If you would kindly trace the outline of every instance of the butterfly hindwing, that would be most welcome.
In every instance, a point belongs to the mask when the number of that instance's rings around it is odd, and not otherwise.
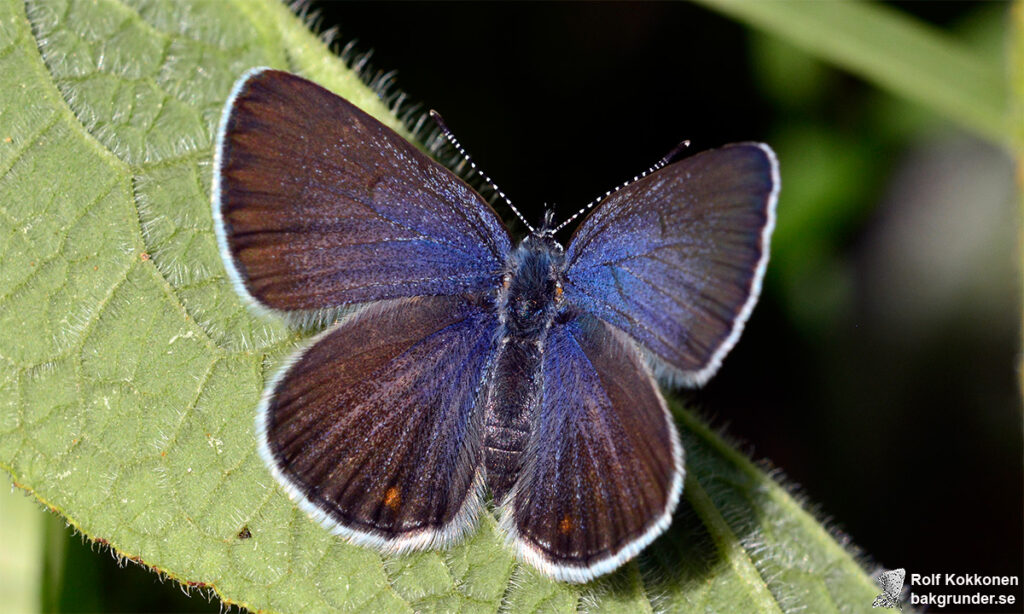
[[[473,410],[490,357],[497,320],[493,314],[457,297],[423,297],[371,304],[316,338],[271,384],[259,411],[258,426],[261,454],[299,505],[333,530],[358,543],[395,551],[446,545],[471,526],[479,507],[482,485],[479,413]]]
[[[448,295],[485,290],[496,285],[509,244],[509,236],[491,207],[464,182],[388,128],[339,96],[301,77],[272,69],[253,69],[238,81],[224,110],[217,142],[213,191],[215,227],[226,264],[238,291],[261,307],[286,312],[317,312],[369,301],[420,295]]]
[[[544,382],[540,405],[535,416],[524,467],[502,512],[502,525],[510,537],[519,556],[558,580],[582,582],[614,569],[643,549],[669,525],[684,482],[683,453],[671,416],[635,343],[606,323],[589,316],[581,316],[565,323],[552,325],[545,345],[542,372]]]
[[[579,227],[566,253],[566,298],[582,310],[593,314],[625,331],[656,356],[677,384],[703,384],[717,369],[723,357],[734,344],[758,296],[766,263],[779,183],[776,157],[766,145],[752,143],[732,145],[698,154],[669,165],[611,194]]]

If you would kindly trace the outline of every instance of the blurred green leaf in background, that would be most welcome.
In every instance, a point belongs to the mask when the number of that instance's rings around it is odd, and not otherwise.
[[[831,533],[764,469],[753,464],[680,404],[675,405],[687,452],[688,480],[672,529],[637,560],[609,577],[581,587],[552,582],[512,560],[488,514],[474,535],[453,549],[391,558],[345,544],[308,519],[288,500],[256,456],[251,419],[265,380],[306,334],[248,312],[227,281],[213,237],[208,194],[213,131],[231,84],[247,67],[268,65],[302,73],[341,94],[409,137],[411,133],[374,92],[283,5],[271,0],[0,0],[0,464],[20,487],[56,513],[44,516],[18,493],[0,499],[0,584],[15,611],[216,611],[220,600],[256,611],[678,611],[835,612],[866,611],[878,589],[844,536]],[[869,3],[702,1],[705,5],[756,29],[749,38],[756,85],[781,115],[767,136],[782,159],[784,190],[768,288],[795,331],[809,339],[835,333],[858,297],[841,247],[878,213],[869,205],[886,200],[880,180],[892,164],[890,154],[942,116],[1002,148],[1018,147],[1021,131],[1001,68],[1003,15],[991,12],[978,21],[977,44],[966,44],[892,8]],[[824,126],[796,122],[813,107],[828,106],[844,78],[825,64],[840,66],[888,91],[860,105],[881,136],[868,141],[841,118]],[[141,566],[127,580],[95,565],[95,552],[109,547],[118,559],[152,567],[180,597],[171,600]],[[886,515],[899,506],[896,497],[874,499],[867,492],[848,504]],[[1016,274],[1011,265],[978,260],[965,246],[956,259],[994,270],[993,280]],[[876,254],[906,238],[880,236]],[[997,322],[1010,302],[990,300]],[[979,285],[970,290],[988,296],[1006,289]],[[67,536],[65,522],[92,541]],[[822,355],[836,373],[846,365]],[[187,599],[178,587],[209,597]],[[842,523],[846,509],[828,509]]]

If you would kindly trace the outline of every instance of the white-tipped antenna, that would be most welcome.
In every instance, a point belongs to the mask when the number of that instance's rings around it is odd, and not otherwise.
[[[477,167],[468,154],[450,130],[438,112],[430,109],[429,114],[439,127],[446,138],[459,153],[469,164],[473,170],[477,172],[492,189],[502,198],[515,214],[532,234],[536,230],[529,224],[521,213],[511,202],[504,192],[495,184],[491,178]]]
[[[551,233],[556,233],[612,194],[648,175],[662,168],[671,162],[680,152],[689,147],[691,142],[688,140],[684,140],[656,163],[648,169],[622,184],[607,191],[602,195],[594,199],[570,217],[557,226]]]

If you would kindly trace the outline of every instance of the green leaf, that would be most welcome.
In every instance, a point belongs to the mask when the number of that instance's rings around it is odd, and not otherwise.
[[[209,207],[211,140],[223,101],[235,79],[249,66],[268,65],[308,74],[401,130],[381,102],[290,13],[272,0],[221,2],[162,0],[0,0],[0,445],[0,463],[16,481],[86,535],[187,585],[212,588],[224,601],[263,611],[552,611],[815,611],[863,610],[877,591],[856,560],[781,487],[684,410],[679,411],[690,473],[681,507],[669,532],[638,559],[611,576],[582,587],[553,582],[514,562],[488,513],[472,536],[453,549],[392,558],[345,544],[299,512],[271,477],[254,450],[253,413],[266,379],[301,339],[277,320],[258,318],[245,308],[228,283],[215,244]]]
[[[1017,2],[1013,5],[1011,19],[1012,24],[1009,49],[1010,80],[1013,95],[1012,100],[1012,129],[1016,139],[1018,164],[1024,167],[1024,122],[1024,3]],[[1022,173],[1019,177],[1024,177]]]
[[[834,63],[895,94],[920,104],[952,119],[996,142],[1008,141],[1009,99],[1005,77],[998,66],[989,63],[950,37],[889,7],[873,2],[818,2],[802,0],[784,0],[769,2],[753,2],[746,0],[698,0],[709,7],[784,39],[818,58]]]
[[[5,544],[0,556],[0,577],[4,582],[4,610],[16,613],[38,612],[42,610],[44,552],[43,548],[45,523],[48,519],[41,515],[31,501],[17,492],[0,493],[0,543]]]
[[[1013,129],[1017,146],[1015,151],[1018,185],[1024,185],[1024,3],[1018,2],[1013,5],[1011,17],[1011,38],[1008,52],[1009,58],[1010,78],[1013,95]],[[1024,225],[1020,221],[1024,216],[1024,190],[1018,190],[1019,205],[1018,212],[1018,261],[1021,266],[1019,270],[1024,271]],[[1017,371],[1019,389],[1024,391],[1024,368],[1019,366]]]

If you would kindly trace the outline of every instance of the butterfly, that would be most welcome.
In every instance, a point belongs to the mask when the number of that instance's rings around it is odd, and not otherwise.
[[[304,323],[337,320],[297,352],[269,384],[256,413],[259,452],[292,499],[321,524],[352,542],[390,553],[450,546],[474,526],[489,490],[504,535],[518,557],[558,581],[585,582],[620,567],[667,529],[681,494],[685,475],[683,445],[654,376],[675,384],[698,385],[710,378],[735,342],[757,299],[767,261],[779,184],[776,157],[766,144],[732,144],[672,162],[610,194],[582,221],[564,250],[548,221],[516,243],[487,201],[456,175],[347,100],[295,74],[260,67],[241,76],[225,105],[216,143],[212,198],[215,231],[227,271],[238,293],[257,309]]]
[[[874,608],[880,607],[885,608],[902,610],[900,598],[903,589],[906,571],[903,567],[898,569],[883,571],[876,580],[884,592],[878,595],[873,601],[872,606]]]

